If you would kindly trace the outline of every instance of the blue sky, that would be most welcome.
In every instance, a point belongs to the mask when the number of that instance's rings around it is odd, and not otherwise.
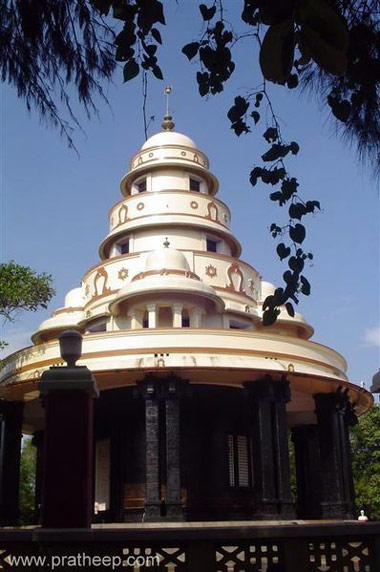
[[[2,336],[8,340],[12,351],[28,343],[30,335],[52,310],[63,305],[65,292],[78,285],[85,271],[98,260],[97,249],[108,228],[107,210],[120,198],[119,183],[128,166],[129,158],[144,142],[142,115],[141,77],[123,86],[121,67],[107,91],[110,107],[97,100],[101,117],[88,121],[80,108],[76,107],[85,135],[78,131],[74,137],[80,158],[70,149],[54,128],[41,125],[36,115],[30,114],[11,88],[3,85],[1,93],[2,260],[12,259],[53,275],[57,294],[47,310],[34,314],[21,314],[15,323],[4,326]],[[306,271],[312,285],[311,298],[302,298],[299,309],[316,329],[313,339],[337,349],[348,359],[350,380],[357,383],[364,381],[367,387],[379,366],[380,331],[379,298],[379,193],[368,169],[358,163],[355,152],[346,147],[333,134],[327,113],[307,97],[272,86],[271,90],[284,137],[298,142],[301,148],[297,157],[288,159],[291,173],[298,177],[302,198],[320,200],[324,212],[309,220],[307,246],[315,255],[313,265]],[[286,221],[286,214],[268,201],[268,189],[263,186],[251,187],[248,180],[250,169],[259,162],[265,146],[260,125],[250,135],[237,138],[230,129],[226,114],[235,96],[260,83],[257,60],[251,40],[237,46],[237,70],[223,94],[204,100],[199,97],[195,80],[196,68],[180,52],[182,45],[196,39],[201,26],[196,2],[167,2],[168,29],[163,31],[165,47],[159,51],[165,82],[149,79],[148,116],[156,115],[148,134],[158,132],[165,107],[163,89],[166,82],[174,86],[172,104],[177,130],[188,134],[210,158],[212,170],[220,180],[219,197],[230,205],[232,212],[232,229],[243,245],[243,258],[259,270],[264,279],[278,284],[285,269],[275,254],[275,244],[268,231],[270,223]],[[227,17],[233,20],[233,3],[227,3]]]

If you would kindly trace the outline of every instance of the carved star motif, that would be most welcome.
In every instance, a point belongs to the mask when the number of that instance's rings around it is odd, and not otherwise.
[[[118,273],[118,277],[120,280],[124,280],[128,277],[129,273],[128,269],[124,267],[120,269]]]
[[[212,265],[208,265],[205,270],[206,275],[210,277],[211,278],[213,278],[217,276],[217,269]]]

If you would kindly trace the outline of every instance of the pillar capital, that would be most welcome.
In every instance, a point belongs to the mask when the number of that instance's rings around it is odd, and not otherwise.
[[[283,402],[287,403],[290,399],[290,390],[289,383],[286,378],[286,376],[282,376],[281,380],[275,380],[271,375],[267,375],[263,378],[258,380],[245,382],[244,387],[248,395],[252,398],[262,401],[279,402]]]
[[[145,378],[137,384],[137,394],[146,399],[162,400],[169,399],[177,399],[181,398],[186,394],[188,385],[188,380],[185,380],[174,375],[171,375],[165,378],[158,378],[152,375]]]
[[[317,416],[321,416],[334,413],[340,413],[345,419],[348,426],[354,426],[359,422],[353,406],[348,396],[348,389],[343,390],[340,386],[337,391],[332,393],[323,393],[315,394],[314,398],[316,406],[316,412]]]

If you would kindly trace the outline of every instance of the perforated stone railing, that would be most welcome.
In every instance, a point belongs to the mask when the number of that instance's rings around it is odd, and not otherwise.
[[[216,523],[201,524],[193,523],[162,525],[121,525],[117,528],[110,525],[90,530],[42,530],[0,529],[0,571],[26,571],[50,569],[63,570],[112,570],[130,570],[136,572],[380,572],[380,523],[333,522],[329,523],[297,523],[286,524]]]

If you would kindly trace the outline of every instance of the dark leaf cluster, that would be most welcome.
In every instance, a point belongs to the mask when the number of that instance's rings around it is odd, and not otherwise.
[[[42,117],[51,121],[58,127],[72,146],[71,129],[69,123],[64,119],[60,108],[64,105],[72,121],[77,122],[71,106],[68,90],[69,84],[74,84],[80,101],[85,107],[88,114],[96,109],[93,99],[94,92],[104,97],[102,81],[111,77],[116,67],[114,48],[112,44],[114,37],[112,30],[103,20],[96,6],[99,2],[92,3],[85,0],[68,1],[38,0],[19,1],[15,0],[0,0],[0,66],[2,79],[15,87],[19,97],[24,99],[28,108],[35,106]]]
[[[223,84],[229,79],[235,68],[235,64],[232,60],[232,55],[230,47],[233,40],[233,33],[228,29],[226,29],[224,22],[220,20],[213,25],[208,24],[207,30],[203,38],[200,42],[192,42],[184,46],[182,51],[190,60],[198,55],[201,66],[201,71],[197,72],[196,76],[199,92],[201,96],[223,92]],[[202,3],[199,7],[202,17],[205,22],[209,22],[215,16],[216,10],[215,6],[208,7]]]

